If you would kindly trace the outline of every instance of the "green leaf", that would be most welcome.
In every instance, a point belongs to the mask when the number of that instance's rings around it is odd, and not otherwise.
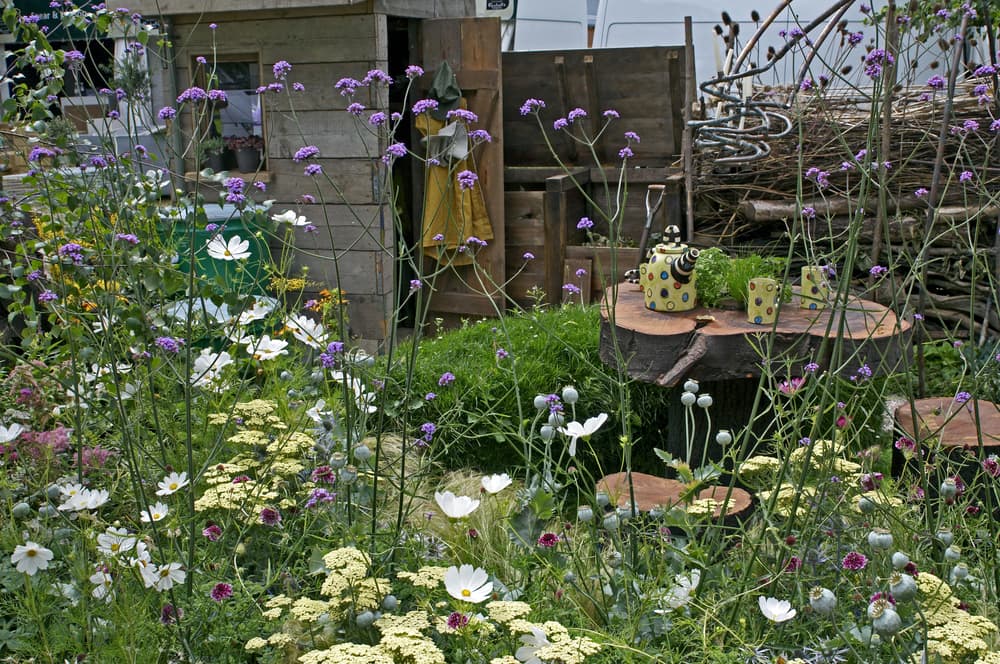
[[[673,464],[674,458],[669,452],[662,450],[658,448],[654,448],[654,452],[658,458],[659,458],[665,463],[669,465]]]

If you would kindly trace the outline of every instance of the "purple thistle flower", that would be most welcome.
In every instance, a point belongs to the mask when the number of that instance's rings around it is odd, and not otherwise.
[[[313,145],[305,146],[296,151],[293,157],[293,161],[300,162],[313,158],[319,155],[319,149]]]

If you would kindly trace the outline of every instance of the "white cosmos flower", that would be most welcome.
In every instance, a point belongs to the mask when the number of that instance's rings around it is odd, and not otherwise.
[[[11,557],[11,562],[16,565],[16,571],[32,576],[39,570],[46,569],[53,557],[52,551],[32,541],[26,541],[24,545],[17,545]]]
[[[226,351],[217,353],[205,347],[195,359],[192,369],[191,383],[195,387],[213,389],[224,387],[222,380],[222,372],[225,367],[233,363],[232,356]]]
[[[292,210],[286,210],[284,213],[272,216],[272,220],[279,223],[288,223],[294,226],[305,226],[308,222],[307,217],[298,215]]]
[[[150,555],[147,544],[142,541],[137,541],[135,545],[135,556],[128,559],[129,566],[137,569],[141,572],[147,568],[151,567],[156,568],[152,564]]]
[[[95,509],[106,503],[109,499],[110,495],[107,490],[94,490],[82,488],[80,490],[72,492],[69,496],[57,509],[61,511],[78,511],[90,509]]]
[[[109,557],[114,557],[128,552],[135,548],[137,542],[137,538],[128,534],[128,531],[123,528],[108,527],[105,532],[97,535],[97,549],[103,555]]]
[[[700,583],[701,573],[701,569],[693,569],[687,574],[677,574],[675,577],[675,586],[672,587],[663,598],[663,603],[668,609],[656,609],[655,612],[662,614],[679,609],[689,603],[693,594]]]
[[[558,427],[559,432],[570,437],[569,454],[571,457],[575,457],[576,451],[576,445],[578,438],[584,438],[585,441],[602,426],[607,420],[609,416],[605,413],[600,413],[597,417],[588,418],[582,425],[578,422],[574,421],[569,422],[565,427]]]
[[[173,471],[158,483],[158,490],[155,495],[162,496],[171,495],[189,484],[186,472],[177,473]]]
[[[325,410],[326,403],[324,399],[319,399],[314,406],[306,411],[306,415],[317,424],[322,424],[324,418],[332,415],[332,412]]]
[[[759,596],[758,601],[759,607],[765,618],[777,623],[783,622],[791,619],[795,616],[797,612],[791,605],[789,601],[770,597]]]
[[[481,484],[484,490],[491,494],[496,494],[512,484],[512,480],[506,472],[502,474],[495,474],[482,477]]]
[[[531,634],[521,635],[521,641],[524,645],[518,648],[514,656],[521,662],[525,664],[545,664],[539,658],[535,656],[535,652],[540,648],[551,645],[544,631],[535,625],[530,625]]]
[[[475,568],[468,564],[464,564],[459,567],[449,567],[444,574],[444,581],[447,592],[454,598],[473,603],[481,603],[490,597],[494,585],[489,581],[487,572],[481,568]]]
[[[287,348],[288,342],[283,340],[273,339],[265,333],[259,340],[250,339],[246,351],[256,360],[264,361],[274,359],[281,355],[288,353]]]
[[[147,523],[156,522],[160,521],[166,517],[169,511],[168,506],[161,502],[148,506],[147,511],[143,512],[141,516],[142,522]]]
[[[8,426],[0,423],[0,444],[5,444],[14,440],[26,430],[20,423],[15,423]]]
[[[112,582],[113,580],[111,574],[106,571],[102,568],[98,568],[89,578],[90,582],[95,585],[92,591],[92,596],[99,600],[104,599],[108,602],[112,600],[111,593]]]
[[[445,491],[443,492],[435,492],[435,500],[440,508],[449,518],[456,519],[464,518],[476,510],[480,504],[480,501],[466,496],[456,496],[452,491]]]
[[[163,592],[171,589],[177,584],[182,584],[185,580],[186,576],[186,572],[181,569],[182,564],[174,562],[156,567],[152,565],[147,565],[141,569],[141,574],[146,587],[152,587],[159,592]]]
[[[250,244],[248,240],[244,240],[238,235],[232,236],[228,241],[220,235],[216,235],[207,241],[207,251],[209,256],[216,259],[230,261],[247,259],[252,255],[249,249]]]
[[[273,311],[275,306],[273,302],[265,299],[255,299],[252,306],[242,312],[236,317],[236,321],[239,326],[245,326],[255,321],[264,319]]]
[[[297,314],[288,318],[285,322],[285,326],[291,333],[298,340],[313,348],[322,348],[326,346],[328,340],[328,336],[322,323],[315,321],[305,315]]]

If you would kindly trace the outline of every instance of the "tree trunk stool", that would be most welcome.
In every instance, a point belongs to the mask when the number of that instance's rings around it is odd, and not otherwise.
[[[685,487],[682,482],[632,471],[631,476],[634,492],[636,509],[642,512],[647,512],[658,506],[666,510],[682,502],[680,497]],[[628,473],[621,472],[608,475],[597,482],[597,490],[606,492],[611,499],[612,503],[620,507],[630,508]],[[752,503],[752,497],[747,491],[734,487],[729,497],[726,515],[739,518],[748,514]],[[720,516],[729,488],[724,486],[708,486],[697,494],[697,499],[712,499],[718,502],[713,515],[716,519]]]
[[[932,397],[915,401],[913,407],[908,403],[897,408],[894,415],[897,430],[923,448],[929,438],[936,438],[944,452],[968,450],[978,450],[980,433],[985,454],[1000,453],[1000,405],[984,400],[970,400],[965,403],[957,403],[953,397]],[[899,450],[893,449],[893,471],[897,477],[906,461]],[[977,427],[976,414],[977,404],[979,419]]]

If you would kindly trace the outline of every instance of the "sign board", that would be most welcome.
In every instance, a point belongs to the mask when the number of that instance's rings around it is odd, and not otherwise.
[[[495,17],[504,20],[508,20],[513,17],[516,3],[516,0],[476,0],[476,17]]]

